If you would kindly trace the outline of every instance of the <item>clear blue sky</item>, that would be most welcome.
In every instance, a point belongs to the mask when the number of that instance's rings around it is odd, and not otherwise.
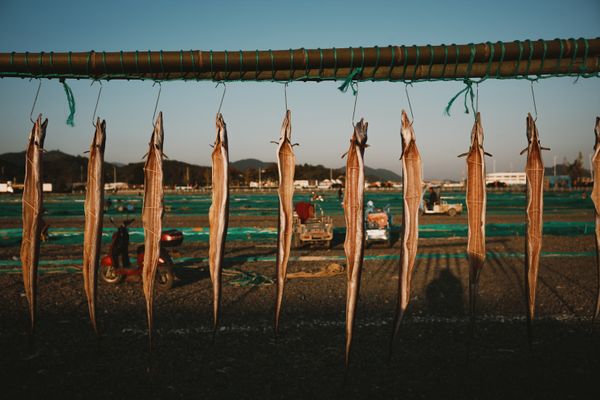
[[[0,51],[83,51],[211,49],[217,50],[311,48],[457,43],[600,36],[600,0],[545,1],[337,1],[113,1],[27,1],[0,0]],[[336,167],[343,165],[340,155],[346,151],[351,130],[353,96],[336,91],[337,84],[331,83],[292,83],[288,88],[288,104],[292,112],[293,138],[302,145],[296,148],[297,161]],[[553,150],[544,154],[546,165],[552,165],[554,156],[571,160],[582,150],[586,160],[593,147],[593,125],[600,112],[600,79],[546,79],[535,85],[541,141]],[[458,82],[418,83],[409,89],[415,116],[415,129],[428,178],[461,178],[465,162],[455,156],[467,150],[473,115],[464,114],[459,101],[448,118],[442,112],[449,99],[464,86]],[[164,82],[159,107],[164,113],[166,153],[170,158],[209,166],[211,147],[215,135],[214,120],[222,89],[209,82]],[[275,160],[275,146],[269,142],[277,138],[284,113],[283,85],[275,83],[230,83],[222,110],[229,130],[231,160],[253,157],[268,161]],[[479,105],[486,135],[486,150],[494,155],[497,170],[522,170],[525,157],[518,154],[525,145],[525,115],[533,109],[529,81],[489,80],[480,85]],[[151,82],[112,82],[105,83],[97,115],[107,120],[107,161],[138,162],[146,152],[157,89]],[[402,83],[360,83],[357,113],[369,122],[369,147],[366,153],[366,165],[400,171],[400,109],[408,107]],[[50,119],[45,147],[81,155],[89,146],[93,131],[91,120],[98,88],[87,81],[70,82],[77,101],[76,127],[66,127],[67,106],[63,88],[57,81],[44,80],[36,109]],[[10,78],[0,80],[0,153],[24,150],[30,126],[29,113],[38,83]]]

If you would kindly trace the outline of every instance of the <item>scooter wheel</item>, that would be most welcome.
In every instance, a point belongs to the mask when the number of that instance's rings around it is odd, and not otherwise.
[[[164,291],[171,289],[174,283],[174,277],[171,266],[159,266],[156,275],[156,284],[159,290]]]
[[[113,266],[102,266],[100,272],[101,277],[104,282],[111,284],[117,284],[123,281],[125,277],[125,276],[117,273],[116,270]]]

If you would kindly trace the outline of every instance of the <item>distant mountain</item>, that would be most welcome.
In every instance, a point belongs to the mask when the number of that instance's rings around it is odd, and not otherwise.
[[[230,162],[230,167],[232,167],[243,172],[249,169],[254,169],[263,168],[263,169],[271,165],[276,164],[272,162],[271,163],[262,161],[257,159],[250,158],[248,159],[244,159],[233,162]]]
[[[368,176],[378,177],[380,181],[401,181],[402,177],[394,172],[386,169],[375,169],[365,166],[365,175]]]
[[[44,182],[53,183],[53,190],[57,192],[64,192],[71,191],[74,185],[87,179],[87,170],[88,158],[77,155],[70,155],[58,150],[54,150],[44,153]],[[165,185],[172,186],[180,185],[205,186],[210,185],[211,175],[211,167],[191,164],[175,160],[166,159],[163,165]],[[244,159],[230,163],[230,181],[232,186],[245,185],[252,181],[258,181],[258,169],[261,168],[261,178],[264,182],[268,180],[276,181],[278,177],[277,163],[265,162],[255,159]],[[114,180],[132,185],[142,185],[144,180],[143,161],[126,164],[105,162],[105,181],[110,183]],[[22,184],[24,177],[25,152],[0,154],[0,182],[12,180]],[[320,165],[301,164],[296,166],[296,179],[321,180],[331,177],[335,179],[345,176],[345,167],[333,169]],[[365,175],[369,181],[398,181],[402,178],[394,172],[384,169],[376,169],[365,167]]]

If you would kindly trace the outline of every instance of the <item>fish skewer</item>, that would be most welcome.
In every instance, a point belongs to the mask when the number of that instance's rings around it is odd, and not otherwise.
[[[212,202],[209,212],[209,231],[210,235],[209,250],[209,266],[213,289],[213,324],[215,333],[218,326],[221,295],[222,267],[228,222],[229,210],[229,168],[228,143],[226,125],[221,113],[217,113],[216,120],[216,127],[217,133],[212,154]]]
[[[24,185],[22,201],[22,217],[23,221],[22,238],[20,253],[26,297],[28,301],[30,317],[30,333],[33,334],[35,329],[37,294],[37,276],[40,246],[40,235],[44,223],[42,219],[43,205],[43,148],[48,120],[46,119],[42,124],[42,115],[40,114],[35,122],[29,137],[26,153],[26,159]]]
[[[597,268],[598,284],[596,306],[592,322],[592,327],[600,314],[600,181],[600,117],[597,117],[595,127],[595,139],[594,154],[592,159],[593,177],[594,183],[591,198],[595,206],[595,233],[597,257]]]
[[[469,310],[471,322],[471,335],[473,329],[477,291],[478,282],[480,273],[484,265],[486,253],[485,246],[486,195],[485,176],[485,163],[484,156],[489,154],[484,151],[483,144],[484,134],[481,122],[480,113],[477,113],[471,135],[471,144],[469,152],[460,155],[459,157],[466,156],[467,166],[467,176],[466,199],[468,214],[468,240],[467,249],[469,264]]]
[[[347,153],[346,176],[346,192],[344,197],[343,204],[346,226],[346,235],[344,245],[344,249],[347,261],[347,279],[346,330],[345,365],[348,369],[353,335],[353,329],[359,292],[364,250],[364,169],[364,151],[367,146],[367,134],[368,124],[361,119],[355,126],[350,141],[350,147]]]
[[[87,298],[90,318],[94,331],[98,333],[96,318],[96,300],[97,276],[101,247],[104,209],[104,155],[106,135],[106,123],[98,118],[94,137],[90,147],[87,177],[86,194],[84,208],[85,217],[84,234],[83,268],[84,286]]]
[[[283,298],[284,288],[287,272],[287,266],[290,254],[293,226],[293,205],[295,162],[295,156],[293,152],[293,146],[291,142],[291,112],[287,110],[281,129],[280,139],[278,145],[277,154],[279,178],[279,190],[278,188],[279,200],[278,233],[278,247],[276,263],[277,285],[277,295],[275,313],[275,334],[278,334],[279,326],[279,322]]]
[[[160,255],[160,240],[162,228],[163,204],[163,144],[164,136],[162,112],[158,113],[149,145],[149,149],[144,167],[144,196],[142,218],[144,233],[144,258],[142,278],[147,310],[147,315],[149,331],[149,342],[152,347],[153,317],[153,301],[155,278]]]
[[[422,161],[416,143],[416,137],[412,125],[405,111],[403,109],[401,130],[402,146],[402,153],[401,157],[403,170],[403,220],[402,243],[400,258],[399,295],[393,326],[393,331],[390,343],[390,358],[392,353],[395,340],[398,333],[410,299],[412,272],[415,264],[418,240],[418,227],[419,207],[422,197]]]
[[[536,290],[542,244],[543,214],[543,194],[544,172],[543,161],[541,155],[541,150],[550,150],[540,145],[539,134],[534,120],[529,113],[526,120],[527,126],[526,132],[529,146],[520,153],[527,152],[526,171],[527,193],[527,209],[526,211],[527,219],[525,270],[525,275],[527,303],[527,328],[530,348],[532,345],[532,323],[535,313],[535,304]]]

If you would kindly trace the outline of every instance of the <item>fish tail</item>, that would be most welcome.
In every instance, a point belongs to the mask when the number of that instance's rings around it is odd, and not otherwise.
[[[220,280],[221,272],[219,271],[215,271],[215,275],[213,283],[213,334],[215,335],[218,328],[219,322],[220,309],[221,293],[221,278]]]
[[[280,273],[278,264],[277,283],[277,297],[276,301],[275,320],[274,326],[275,336],[277,336],[279,332],[279,323],[282,305],[284,289],[285,280],[285,276]]]
[[[347,308],[346,323],[346,333],[345,356],[345,366],[347,370],[350,360],[350,355],[352,347],[353,334],[356,311],[356,307],[358,299],[359,288],[358,284],[352,285],[349,283],[347,293],[347,303],[346,310]],[[360,280],[360,276],[358,276],[358,280]],[[352,277],[355,279],[357,277]]]
[[[391,360],[393,353],[394,346],[405,314],[406,308],[398,304],[395,315],[393,325],[393,329],[390,341],[389,348],[388,357],[388,361]]]

